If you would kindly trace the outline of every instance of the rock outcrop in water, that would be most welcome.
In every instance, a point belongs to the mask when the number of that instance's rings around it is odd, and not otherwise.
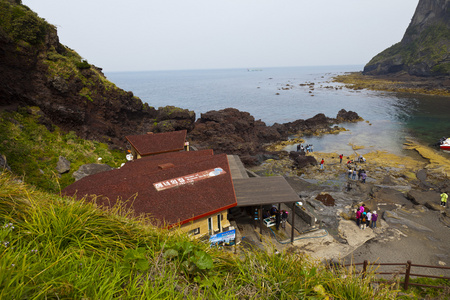
[[[240,155],[242,161],[248,165],[253,165],[266,159],[278,157],[278,152],[265,151],[265,145],[282,140],[287,140],[290,135],[299,135],[321,133],[329,133],[333,132],[337,129],[330,125],[343,122],[354,122],[362,120],[356,112],[348,112],[344,109],[339,112],[336,118],[331,118],[327,117],[323,114],[319,114],[309,119],[304,120],[300,119],[293,122],[281,124],[276,123],[272,126],[268,126],[260,120],[257,120],[247,112],[243,112],[233,108],[229,108],[219,111],[212,111],[202,114],[195,124],[195,128],[187,135],[192,145],[200,149],[212,149],[217,153],[235,154]]]
[[[364,68],[363,74],[368,75],[385,75],[390,74],[405,73],[416,76],[450,76],[450,0],[420,0],[410,24],[407,29],[401,42],[394,45],[375,56]]]

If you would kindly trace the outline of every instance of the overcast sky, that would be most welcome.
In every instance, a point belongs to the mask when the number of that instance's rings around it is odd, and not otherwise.
[[[419,0],[220,0],[70,0],[22,0],[22,2],[50,23],[57,26],[60,42],[76,51],[91,63],[102,68],[105,72],[124,71],[202,69],[279,67],[290,66],[345,65],[365,65],[375,54],[400,41],[413,15]]]

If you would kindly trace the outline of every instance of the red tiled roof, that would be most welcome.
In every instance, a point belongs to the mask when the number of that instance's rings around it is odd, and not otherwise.
[[[76,196],[79,200],[87,194],[91,200],[93,195],[99,195],[96,202],[101,205],[111,206],[115,204],[118,198],[123,201],[128,200],[126,207],[132,207],[136,214],[149,214],[162,222],[168,227],[205,217],[238,205],[237,204],[227,157],[224,153],[220,155],[186,156],[183,164],[180,162],[174,164],[173,168],[159,169],[158,164],[172,162],[166,157],[163,161],[153,160],[147,161],[148,166],[142,167],[141,159],[127,163],[127,167],[106,172],[98,173],[81,179],[63,190],[63,194],[70,196]],[[212,169],[221,167],[226,173],[179,186],[158,191],[153,184]],[[196,153],[193,151],[185,153]]]
[[[193,163],[204,159],[213,156],[213,150],[207,149],[209,150],[192,151],[172,152],[151,156],[147,156],[137,160],[132,161],[125,163],[125,165],[121,167],[121,169],[132,168],[134,172],[142,175],[158,171],[159,166],[163,164],[173,164],[177,166],[183,165],[189,163]]]
[[[183,150],[187,132],[187,130],[182,130],[178,131],[169,132],[161,133],[154,133],[141,135],[137,135],[125,136],[128,141],[136,150],[141,156],[163,153],[167,152]]]

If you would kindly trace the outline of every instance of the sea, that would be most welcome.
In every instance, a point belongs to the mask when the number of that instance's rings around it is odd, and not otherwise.
[[[315,151],[348,155],[354,153],[352,146],[364,146],[357,151],[359,155],[375,150],[386,151],[400,155],[408,154],[403,147],[404,141],[411,140],[432,147],[441,137],[450,137],[450,98],[446,97],[346,89],[343,84],[332,82],[334,76],[363,70],[363,66],[333,66],[225,69],[134,72],[111,72],[105,74],[108,79],[124,90],[132,92],[144,102],[156,108],[170,105],[195,111],[197,119],[206,111],[234,108],[248,112],[256,119],[260,119],[268,125],[310,118],[321,112],[329,117],[335,118],[339,110],[353,111],[363,118],[363,122],[338,124],[348,130],[338,134],[304,137],[306,144],[313,144]]]

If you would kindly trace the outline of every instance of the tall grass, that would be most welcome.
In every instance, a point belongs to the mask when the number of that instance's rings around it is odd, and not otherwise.
[[[0,180],[0,299],[392,299],[396,297],[396,290],[371,288],[368,280],[345,271],[331,270],[303,255],[292,252],[283,252],[279,254],[271,254],[264,251],[239,251],[241,255],[235,255],[230,252],[211,248],[205,243],[190,240],[188,236],[179,232],[153,228],[148,218],[131,218],[131,213],[118,206],[111,210],[98,209],[94,204],[60,197],[33,189],[11,175],[2,173]]]

